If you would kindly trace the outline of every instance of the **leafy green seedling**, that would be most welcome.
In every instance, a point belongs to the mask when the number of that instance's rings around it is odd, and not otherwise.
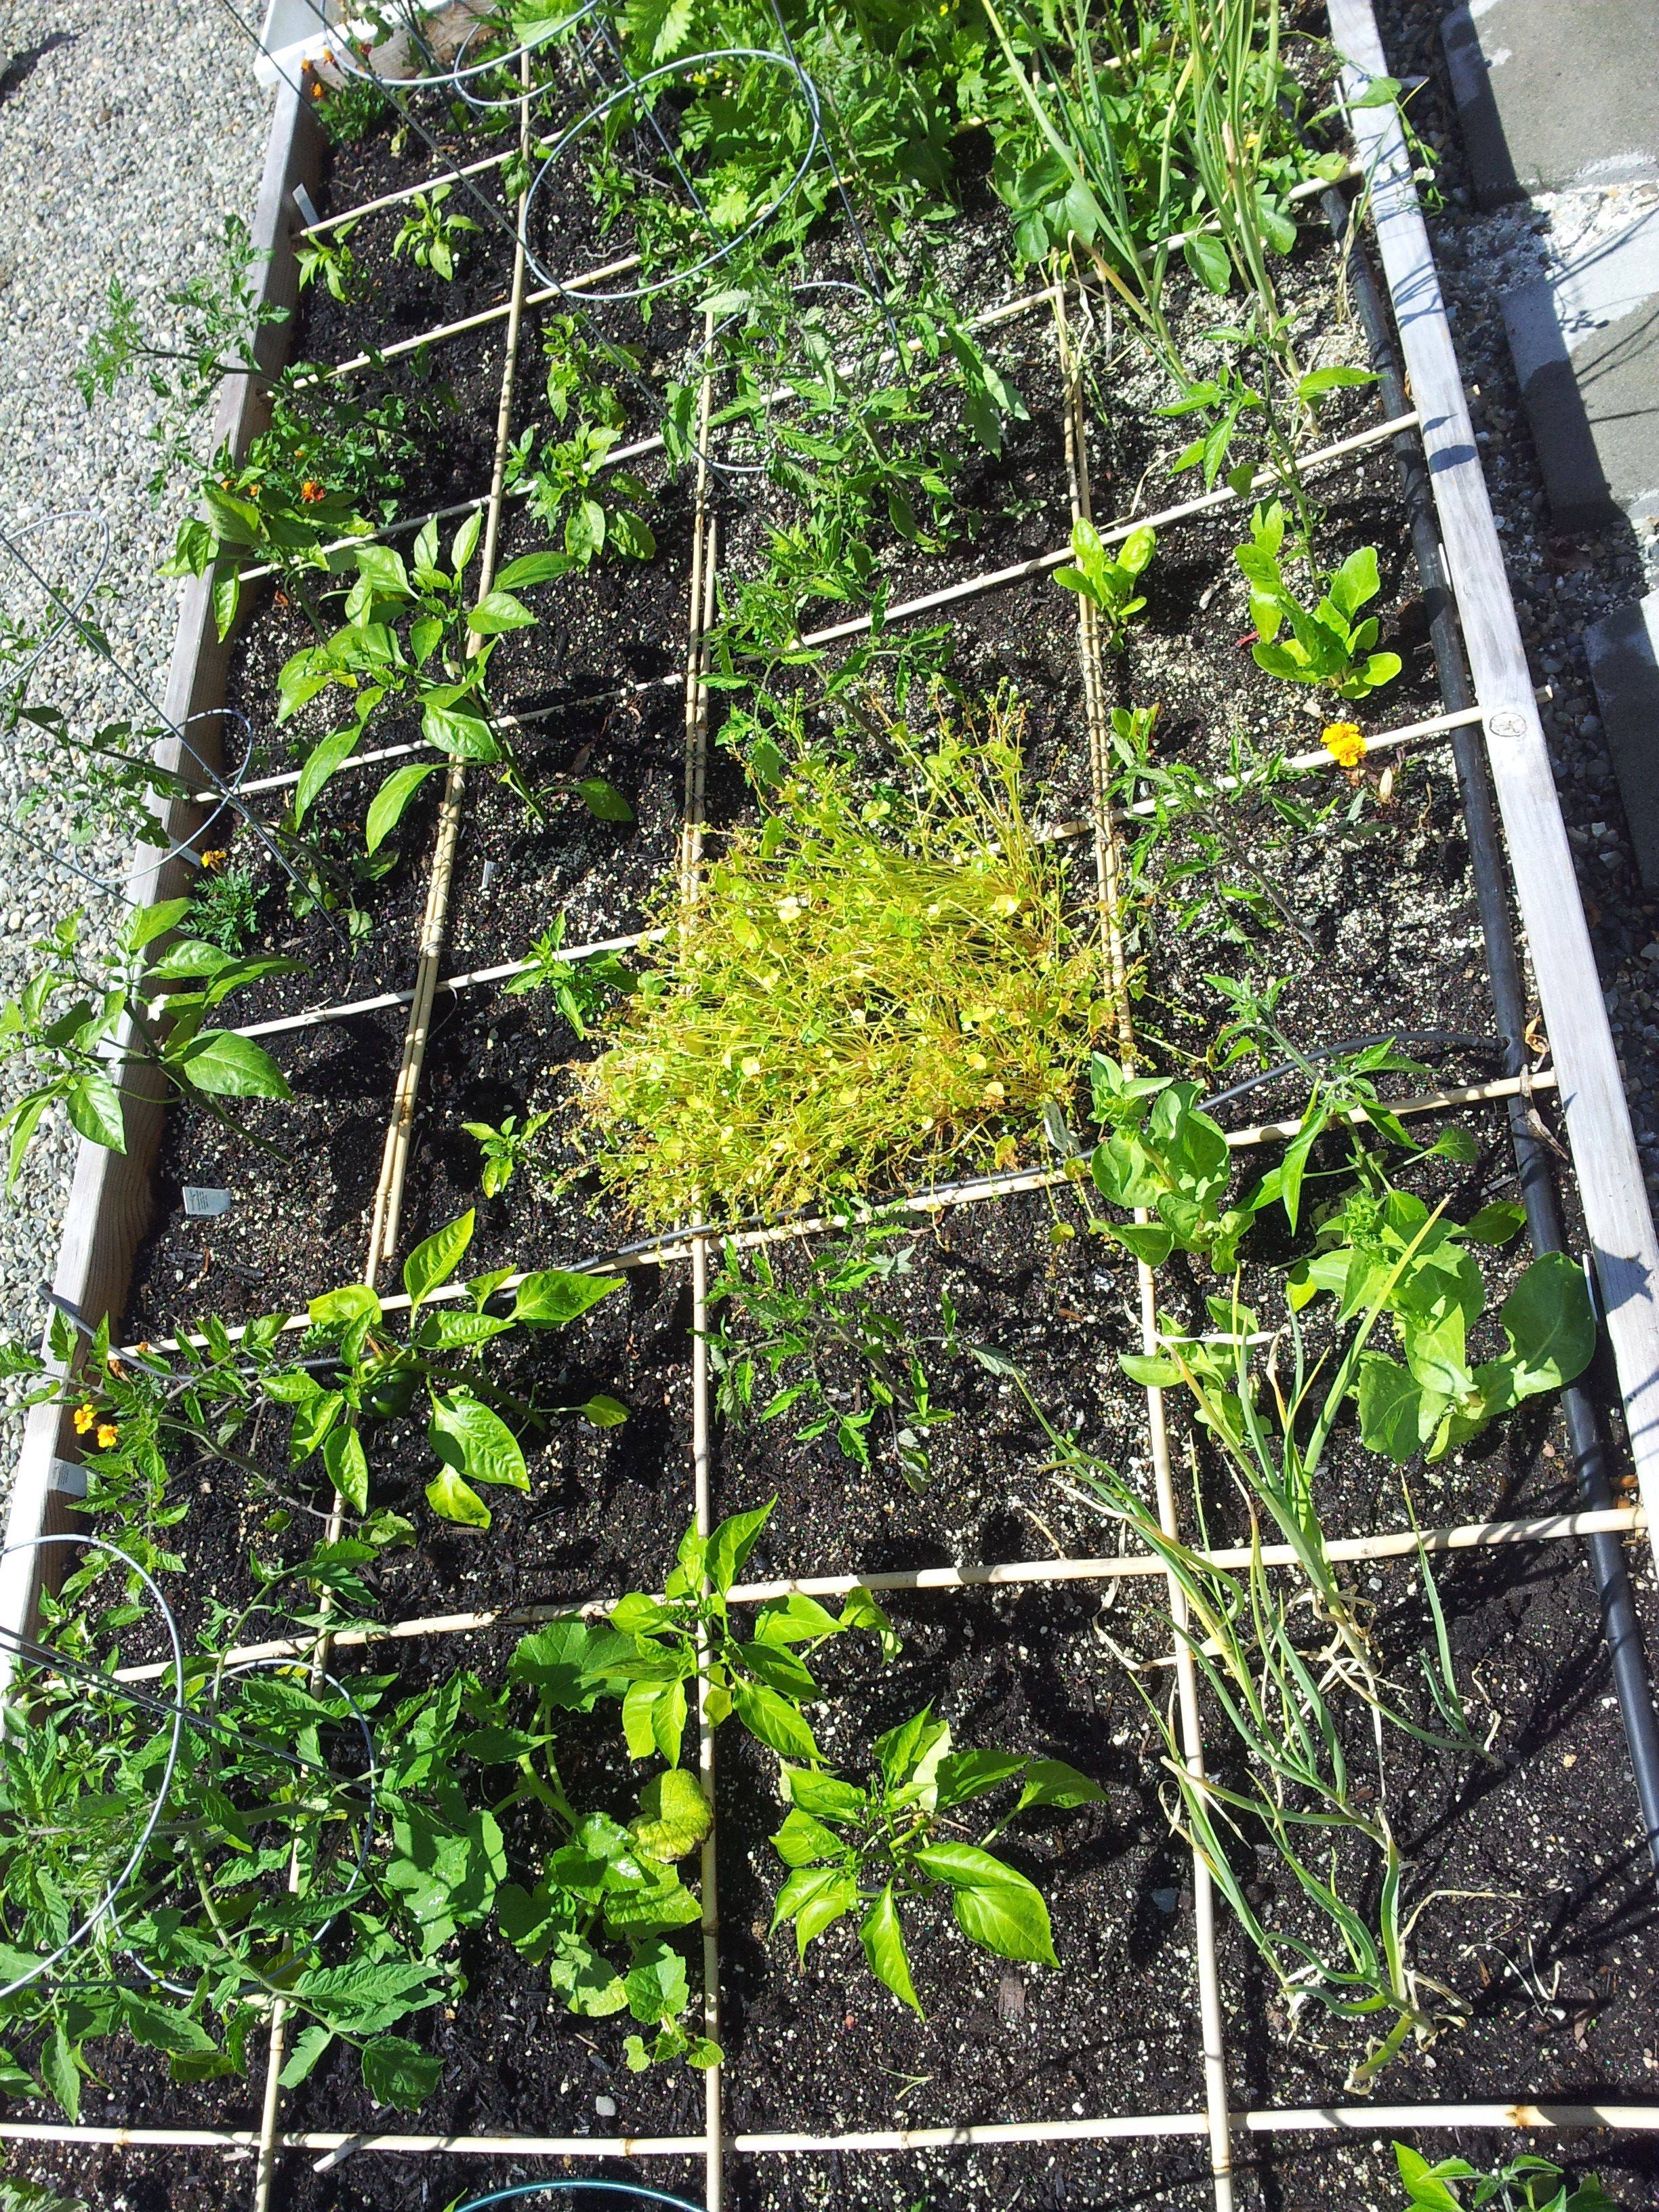
[[[1087,599],[1100,612],[1107,649],[1121,652],[1127,641],[1130,620],[1147,605],[1145,596],[1137,592],[1138,581],[1154,556],[1155,533],[1144,526],[1129,532],[1115,557],[1108,551],[1092,521],[1079,518],[1073,525],[1070,540],[1076,566],[1063,566],[1055,571],[1055,583]]]
[[[792,1808],[771,1842],[790,1871],[775,1902],[772,1929],[793,1922],[799,1955],[834,1923],[857,1910],[860,1940],[872,1973],[903,2002],[920,2013],[904,1935],[902,1909],[942,1890],[949,1892],[957,1923],[969,1940],[1001,1958],[1057,1966],[1047,1905],[1034,1883],[986,1848],[1018,1814],[1039,1806],[1073,1807],[1103,1800],[1100,1786],[1064,1762],[989,1749],[952,1752],[951,1727],[928,1707],[876,1741],[874,1766],[864,1788],[815,1767],[784,1767],[781,1777]],[[976,1844],[957,1839],[952,1813],[974,1800],[1015,1781],[1021,1784],[1018,1801]]]
[[[1094,1185],[1109,1203],[1124,1209],[1150,1209],[1158,1219],[1144,1224],[1108,1224],[1109,1234],[1150,1266],[1158,1267],[1176,1249],[1201,1255],[1220,1273],[1230,1274],[1237,1265],[1239,1243],[1254,1218],[1254,1209],[1224,1206],[1233,1165],[1224,1131],[1197,1105],[1200,1086],[1163,1078],[1131,1076],[1109,1056],[1096,1054],[1091,1062],[1093,1118],[1108,1133],[1090,1158]]]
[[[1301,604],[1285,579],[1279,557],[1287,525],[1283,507],[1276,500],[1253,511],[1251,544],[1237,549],[1234,556],[1249,586],[1250,614],[1258,635],[1252,656],[1264,672],[1285,681],[1326,686],[1345,700],[1362,700],[1399,675],[1402,664],[1397,653],[1373,651],[1380,627],[1376,617],[1357,617],[1380,589],[1376,548],[1361,547],[1325,579],[1322,595],[1311,610]],[[1290,635],[1281,641],[1280,632],[1288,624]]]
[[[295,251],[299,289],[305,290],[320,280],[336,302],[349,305],[362,289],[363,273],[348,242],[358,222],[355,220],[339,224],[330,232],[296,240]]]
[[[1509,1200],[1486,1206],[1466,1226],[1437,1217],[1414,1195],[1389,1188],[1380,1195],[1362,1186],[1320,1225],[1320,1250],[1291,1272],[1286,1294],[1296,1309],[1325,1291],[1335,1295],[1340,1322],[1378,1301],[1398,1333],[1405,1363],[1367,1348],[1360,1363],[1356,1392],[1363,1443],[1402,1466],[1422,1449],[1431,1464],[1468,1443],[1523,1399],[1559,1389],[1583,1372],[1595,1349],[1595,1323],[1583,1273],[1569,1255],[1547,1252],[1530,1262],[1499,1309],[1506,1349],[1494,1358],[1470,1364],[1467,1334],[1485,1311],[1487,1293],[1482,1270],[1468,1244],[1502,1245],[1525,1223],[1521,1206]]]

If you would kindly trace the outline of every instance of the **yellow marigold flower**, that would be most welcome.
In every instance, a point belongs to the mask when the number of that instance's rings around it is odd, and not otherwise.
[[[84,1435],[90,1430],[97,1418],[96,1409],[90,1401],[86,1401],[76,1409],[73,1419],[74,1427],[78,1434]]]
[[[317,480],[307,479],[301,486],[301,499],[303,503],[318,503],[326,497],[325,487]]]
[[[96,1442],[100,1449],[106,1450],[113,1449],[118,1440],[118,1430],[116,1425],[110,1423],[104,1423],[100,1425],[96,1431]]]
[[[1326,726],[1322,732],[1322,740],[1339,765],[1346,769],[1354,769],[1364,757],[1367,749],[1365,739],[1358,726],[1350,722],[1335,722]]]
[[[202,870],[205,872],[215,871],[222,866],[229,856],[228,848],[212,848],[201,854],[200,863]]]

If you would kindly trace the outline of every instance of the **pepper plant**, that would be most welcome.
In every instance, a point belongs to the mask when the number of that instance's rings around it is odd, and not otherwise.
[[[764,1507],[728,1516],[705,1538],[693,1527],[686,1530],[661,1598],[629,1592],[611,1610],[605,1631],[586,1630],[580,1652],[586,1679],[622,1698],[623,1731],[630,1757],[660,1756],[673,1768],[680,1760],[689,1708],[687,1687],[696,1678],[700,1650],[706,1646],[708,1687],[703,1709],[714,1727],[732,1714],[760,1741],[787,1758],[816,1761],[822,1756],[802,1708],[823,1695],[797,1647],[813,1652],[826,1639],[859,1628],[876,1635],[884,1658],[896,1653],[899,1642],[879,1604],[861,1587],[848,1592],[839,1615],[799,1592],[757,1607],[750,1636],[745,1640],[733,1629],[728,1601],[731,1589],[776,1505],[775,1496]]]
[[[486,1347],[515,1328],[564,1326],[621,1285],[618,1277],[544,1270],[520,1279],[506,1315],[484,1310],[511,1273],[499,1269],[467,1283],[467,1304],[428,1304],[458,1272],[475,1230],[471,1210],[416,1246],[403,1266],[403,1280],[410,1298],[407,1336],[395,1336],[378,1294],[362,1283],[344,1285],[312,1300],[307,1351],[327,1347],[337,1363],[332,1371],[298,1364],[265,1376],[266,1395],[294,1407],[289,1465],[296,1468],[318,1454],[334,1486],[359,1515],[368,1510],[369,1470],[358,1425],[364,1416],[403,1419],[421,1402],[426,1409],[428,1444],[441,1465],[424,1489],[427,1503],[441,1520],[485,1529],[493,1517],[474,1485],[531,1488],[522,1447],[505,1413],[520,1424],[542,1419],[532,1406],[501,1388],[487,1374]],[[616,1426],[628,1417],[624,1406],[603,1393],[562,1411],[577,1413],[597,1427]]]
[[[82,915],[67,915],[33,948],[41,961],[21,994],[0,1008],[0,1060],[21,1063],[27,1086],[0,1119],[0,1131],[10,1132],[7,1191],[14,1190],[30,1143],[46,1109],[59,1103],[78,1134],[114,1152],[126,1151],[125,1110],[118,1079],[125,1066],[155,1069],[175,1094],[205,1109],[231,1131],[271,1150],[245,1127],[225,1101],[243,1098],[287,1099],[291,1094],[280,1070],[258,1044],[230,1030],[204,1025],[207,1016],[237,992],[265,976],[296,971],[304,963],[275,955],[236,957],[201,939],[178,938],[157,957],[150,948],[190,916],[191,901],[182,897],[133,911],[109,951],[94,953],[82,946]],[[153,997],[149,986],[172,986],[164,1000]]]
[[[446,207],[453,186],[441,183],[428,191],[414,192],[409,210],[393,239],[392,249],[394,257],[408,256],[415,264],[448,282],[453,281],[463,240],[480,228],[475,220]]]
[[[859,1936],[872,1972],[902,2002],[920,2013],[905,1938],[905,1916],[932,1894],[948,1892],[957,1924],[970,1941],[1001,1958],[1057,1966],[1047,1905],[1034,1883],[987,1848],[1019,1814],[1038,1807],[1074,1807],[1103,1801],[1100,1786],[1063,1761],[989,1749],[952,1751],[951,1729],[928,1707],[875,1741],[875,1764],[864,1787],[815,1767],[782,1766],[781,1779],[791,1808],[771,1842],[790,1872],[775,1901],[771,1929],[793,1922],[799,1955],[835,1922],[857,1911]],[[1013,1782],[1020,1785],[1018,1799],[975,1844],[959,1839],[956,1810]]]
[[[535,626],[537,618],[517,593],[561,574],[568,563],[554,552],[525,555],[500,571],[490,590],[470,608],[465,605],[465,574],[482,536],[483,514],[475,511],[454,535],[447,568],[438,566],[439,538],[435,520],[422,526],[407,562],[394,548],[380,544],[353,549],[357,575],[344,600],[345,623],[322,641],[293,654],[278,675],[279,722],[331,690],[343,690],[352,699],[353,718],[311,749],[295,789],[290,822],[296,830],[324,787],[353,756],[377,714],[401,707],[419,714],[423,743],[447,758],[493,764],[533,816],[540,817],[544,796],[577,795],[602,819],[632,819],[626,800],[601,778],[558,781],[544,793],[532,788],[525,767],[495,723],[486,687],[489,659],[500,636]],[[396,829],[416,794],[441,763],[416,761],[390,771],[367,809],[363,842],[373,856]]]
[[[516,996],[545,989],[550,993],[560,1014],[580,1039],[586,1041],[598,1015],[617,994],[626,996],[635,988],[637,978],[617,954],[609,951],[586,954],[579,959],[564,957],[566,917],[562,912],[529,949],[525,967],[503,984],[504,994]],[[574,788],[599,819],[632,819],[631,810],[602,778],[582,779]]]

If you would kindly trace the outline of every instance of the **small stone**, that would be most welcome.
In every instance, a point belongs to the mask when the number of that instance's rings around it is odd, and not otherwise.
[[[1156,1909],[1165,1914],[1174,1914],[1178,1900],[1178,1892],[1173,1887],[1161,1887],[1152,1892],[1152,1901]]]

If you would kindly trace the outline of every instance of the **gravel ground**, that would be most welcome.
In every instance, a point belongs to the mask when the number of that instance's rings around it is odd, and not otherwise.
[[[1397,76],[1427,77],[1413,115],[1439,161],[1439,205],[1428,220],[1534,680],[1553,687],[1542,718],[1646,1178],[1650,1203],[1659,1213],[1659,903],[1644,891],[1632,855],[1617,782],[1605,744],[1584,648],[1584,632],[1605,615],[1659,584],[1659,526],[1650,523],[1569,534],[1554,529],[1506,338],[1500,305],[1503,294],[1572,259],[1659,194],[1653,182],[1549,196],[1480,214],[1468,187],[1462,143],[1447,90],[1439,33],[1447,0],[1376,0],[1389,65]]]
[[[147,496],[154,401],[132,384],[88,412],[70,380],[88,335],[101,320],[110,278],[118,275],[145,311],[171,286],[211,270],[225,212],[251,216],[268,133],[269,98],[252,80],[250,42],[223,5],[171,0],[163,9],[133,0],[10,0],[0,15],[0,529],[16,534],[51,514],[94,507],[110,529],[108,590],[97,613],[120,660],[159,704],[177,621],[177,586],[155,578],[174,525]],[[52,1270],[73,1161],[73,1134],[62,1121],[40,1135],[14,1200],[0,1207],[0,1331],[37,1336],[43,1322],[39,1284]],[[43,857],[39,838],[0,835],[0,1000],[14,995],[30,970],[29,941],[88,894]],[[134,694],[112,671],[82,650],[57,653],[40,693],[83,723],[134,711]],[[15,746],[0,750],[0,828],[12,814],[30,769]],[[18,573],[0,553],[0,604],[18,606]],[[0,1485],[8,1484],[15,1421],[0,1421]]]

